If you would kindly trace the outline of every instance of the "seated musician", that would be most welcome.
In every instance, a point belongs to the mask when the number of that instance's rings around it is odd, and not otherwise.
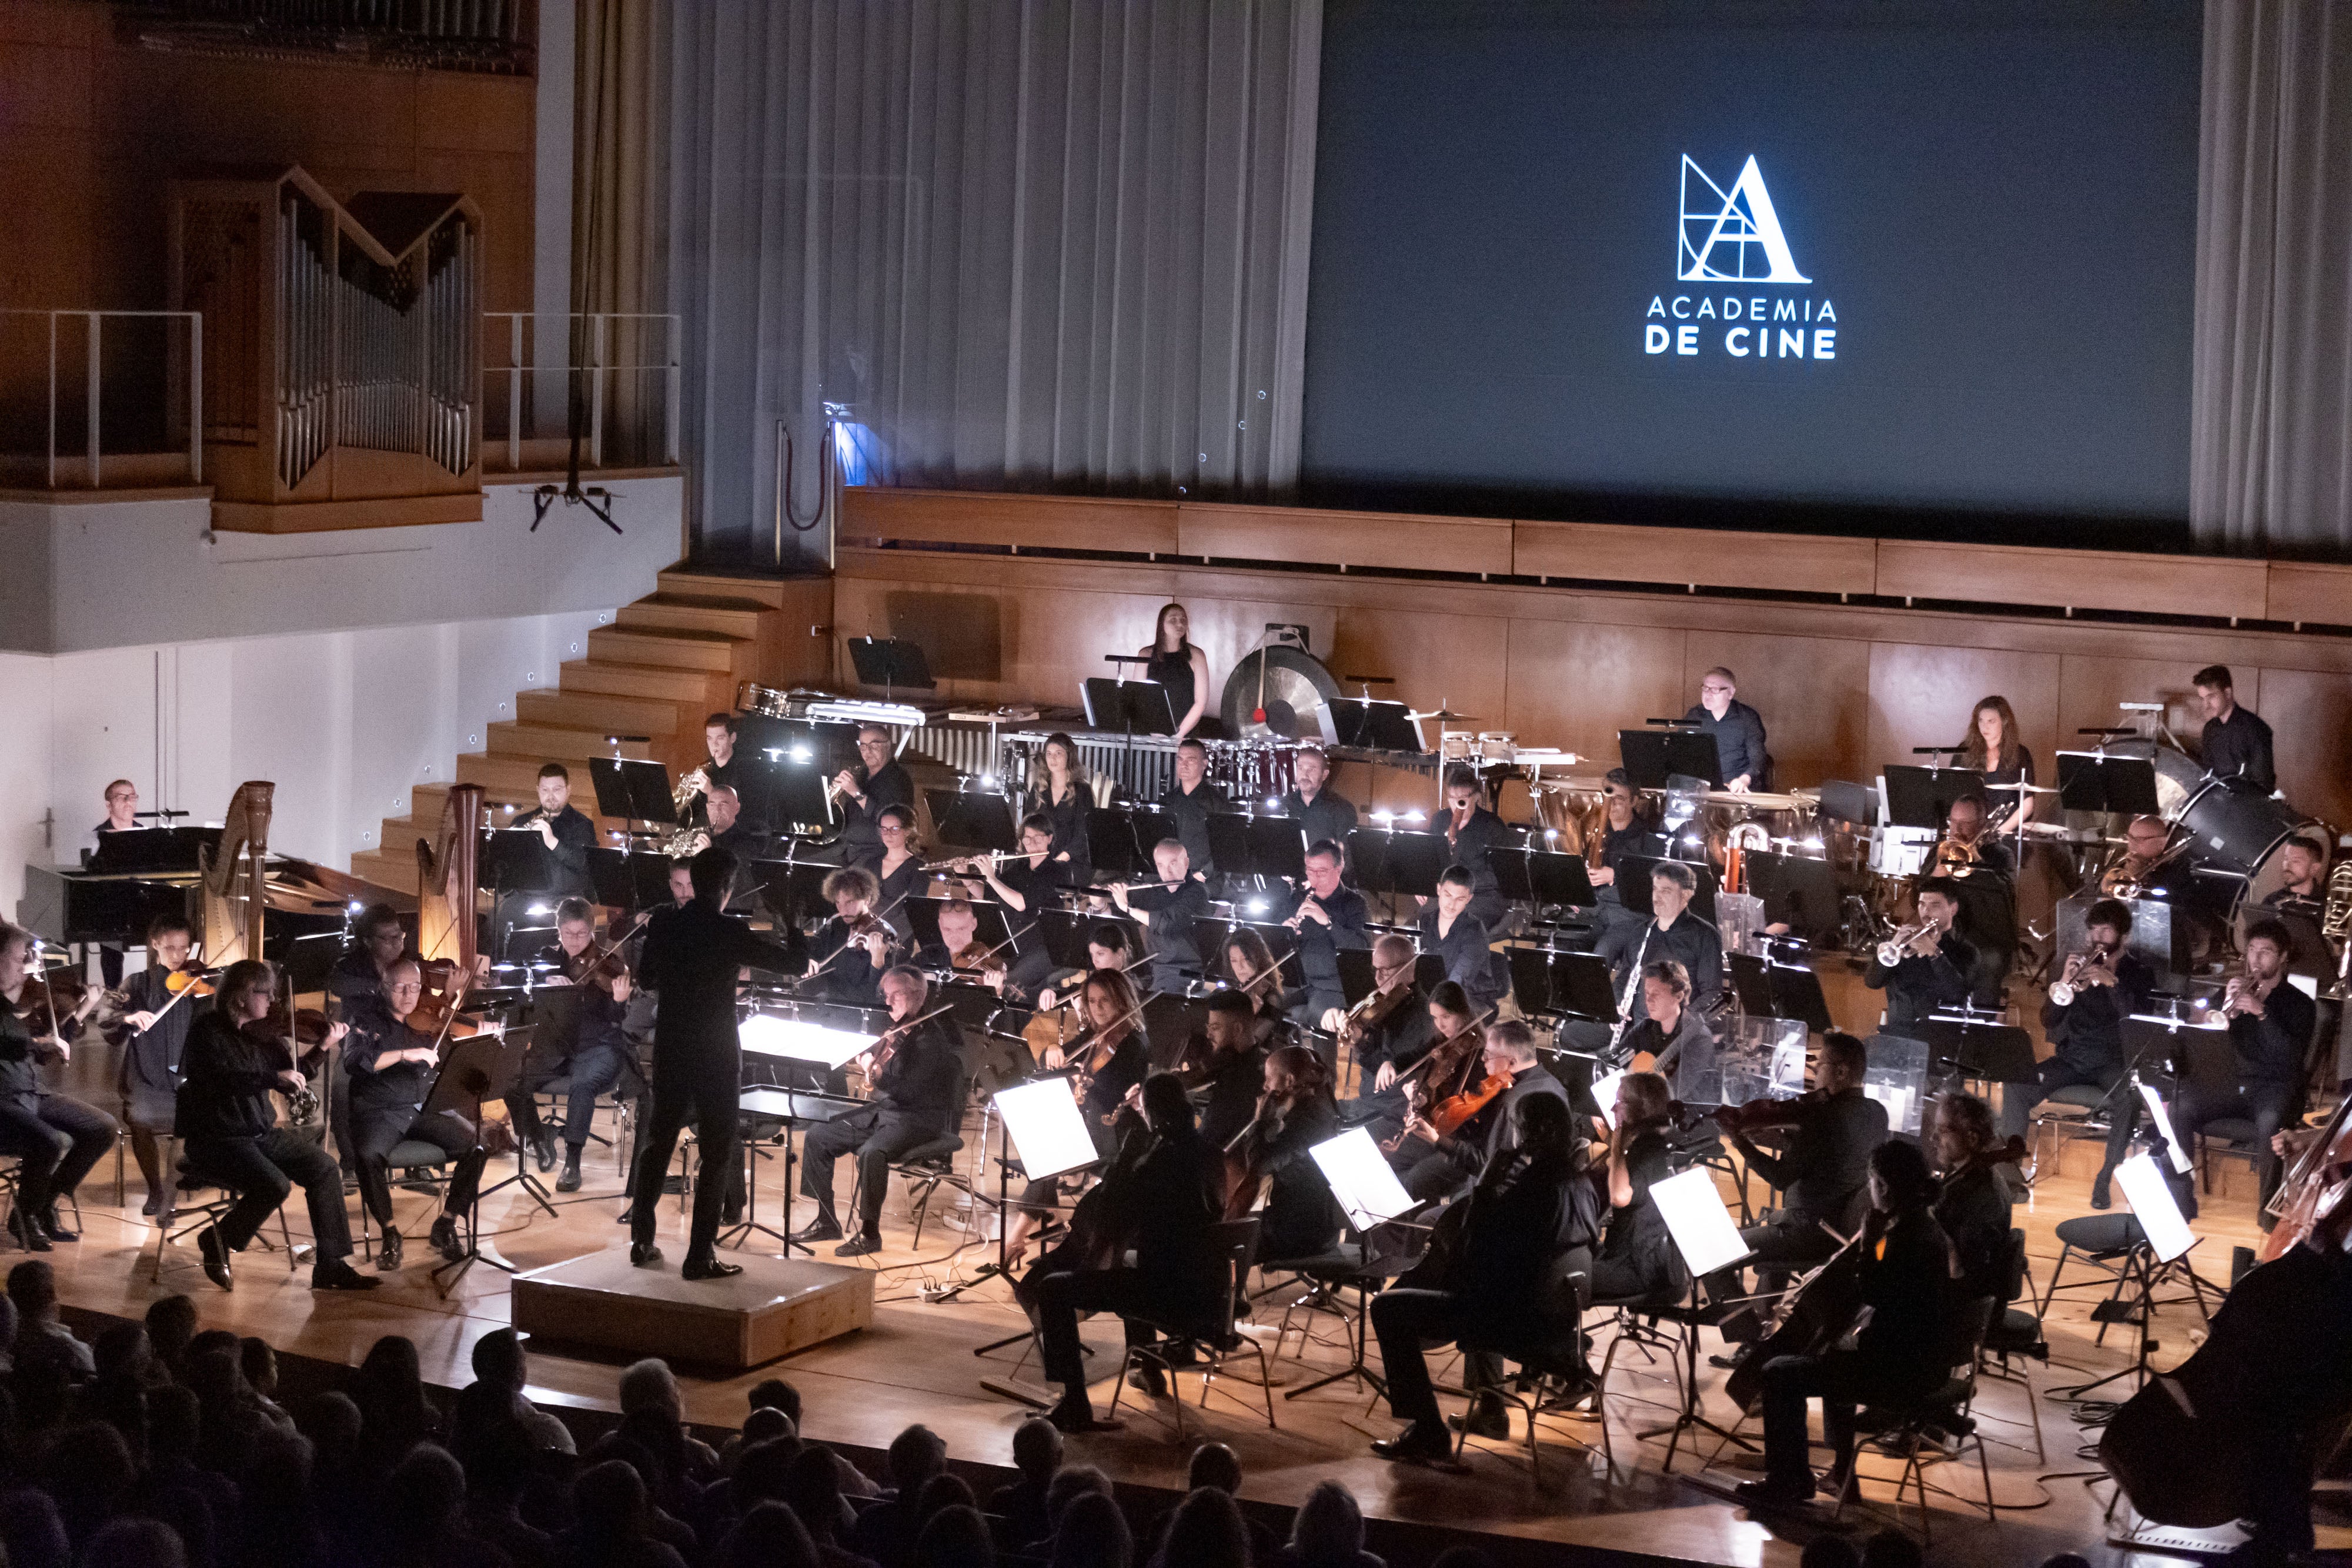
[[[916,794],[911,778],[897,758],[889,731],[878,725],[862,726],[856,742],[860,764],[837,773],[832,783],[839,797],[844,821],[842,840],[843,863],[873,871],[884,856],[885,845],[879,828],[879,812],[892,805],[913,809]]]
[[[1443,1034],[1434,1011],[1435,995],[1423,996],[1416,981],[1416,955],[1410,940],[1391,932],[1378,938],[1372,947],[1373,994],[1366,998],[1379,1017],[1352,1027],[1346,1026],[1346,1015],[1327,1015],[1321,1025],[1327,1032],[1351,1034],[1360,1095],[1344,1103],[1341,1115],[1349,1124],[1380,1119],[1402,1125],[1405,1098],[1396,1087],[1399,1074],[1414,1064]],[[1437,988],[1454,1006],[1446,1015],[1455,1030],[1468,1027],[1475,1015],[1461,988],[1447,981]],[[1386,1136],[1394,1127],[1376,1130],[1375,1136]]]
[[[127,779],[116,779],[106,786],[104,796],[107,816],[91,831],[84,847],[82,861],[86,867],[100,841],[108,833],[136,831],[141,827],[136,815],[140,798],[134,782]],[[124,963],[124,948],[118,943],[104,943],[100,946],[100,971],[105,987],[110,990],[121,988]]]
[[[868,1108],[811,1127],[804,1139],[801,1192],[817,1206],[814,1219],[793,1238],[804,1245],[843,1239],[835,1206],[835,1165],[843,1155],[855,1155],[858,1184],[858,1233],[835,1249],[836,1257],[862,1257],[880,1250],[879,1225],[892,1159],[954,1131],[963,1109],[956,1095],[961,1069],[952,1018],[926,1019],[903,1034],[888,1035],[887,1057],[877,1070],[869,1064]],[[905,1025],[929,1011],[929,988],[920,972],[900,966],[883,975],[880,988],[895,1027]]]
[[[2267,794],[2276,789],[2273,731],[2264,720],[2235,701],[2232,674],[2227,666],[2216,664],[2200,669],[2192,679],[2206,722],[2200,734],[2200,758],[2206,771],[2217,777],[2241,777]]]
[[[1344,845],[1349,833],[1358,825],[1358,810],[1350,801],[1328,788],[1331,768],[1328,756],[1318,746],[1301,747],[1293,758],[1295,786],[1280,799],[1279,814],[1298,823],[1306,844],[1312,845],[1325,841]]]
[[[1148,1312],[1159,1323],[1220,1322],[1234,1283],[1212,1229],[1221,1220],[1223,1170],[1220,1153],[1197,1131],[1184,1088],[1173,1074],[1157,1073],[1141,1082],[1139,1120],[1132,1110],[1120,1113],[1123,1135],[1114,1136],[1107,1124],[1097,1141],[1114,1158],[1064,1246],[1045,1255],[1020,1282],[1016,1294],[1037,1329],[1044,1375],[1064,1390],[1047,1418],[1066,1433],[1108,1429],[1117,1424],[1095,1419],[1089,1402],[1077,1322],[1080,1312]],[[1131,1320],[1126,1328],[1129,1345],[1151,1343],[1152,1329]],[[1154,1366],[1141,1379],[1155,1396],[1166,1393],[1164,1375]],[[1118,1261],[1130,1246],[1136,1254],[1133,1268]],[[1090,1266],[1103,1258],[1113,1261],[1110,1267]]]
[[[1616,885],[1621,863],[1629,857],[1659,858],[1665,853],[1665,841],[1655,826],[1641,810],[1639,798],[1622,767],[1610,769],[1604,778],[1604,820],[1599,864],[1589,869],[1590,882],[1601,891],[1599,901],[1604,919],[1612,921],[1626,915]]]
[[[1871,1153],[1890,1136],[1886,1110],[1862,1092],[1868,1057],[1863,1040],[1833,1030],[1823,1036],[1815,1066],[1813,1090],[1789,1102],[1765,1103],[1759,1110],[1727,1106],[1717,1114],[1748,1167],[1781,1193],[1781,1207],[1772,1218],[1742,1230],[1743,1242],[1752,1250],[1760,1291],[1780,1291],[1790,1274],[1828,1259],[1838,1246],[1830,1230],[1844,1236],[1859,1222]],[[1776,1155],[1758,1147],[1750,1134],[1767,1126],[1786,1127],[1785,1145]]]
[[[1075,990],[1091,972],[1129,970],[1135,958],[1127,927],[1115,922],[1104,921],[1095,924],[1088,931],[1087,943],[1087,963],[1086,969],[1057,969],[1047,975],[1048,982],[1038,993],[1038,1010],[1046,1011],[1075,999]]]
[[[2015,862],[2010,848],[1987,829],[1990,809],[1985,795],[1972,791],[1954,802],[1948,811],[1945,837],[1937,846],[1933,864],[1950,881],[1958,899],[1957,928],[1977,954],[1977,968],[1971,977],[1970,1001],[1980,1008],[1998,1009],[2003,1003],[2003,984],[2016,946]]]
[[[118,1081],[132,1150],[148,1189],[142,1215],[152,1217],[160,1211],[164,1189],[160,1142],[173,1134],[176,1095],[185,1043],[196,1016],[211,1007],[210,998],[181,997],[166,982],[188,959],[194,944],[191,925],[185,917],[169,913],[156,916],[147,929],[147,966],[124,984],[126,1011],[109,1037],[120,1036],[121,1050]]]
[[[1088,976],[1082,991],[1087,1032],[1071,1041],[1066,1051],[1059,1045],[1047,1047],[1041,1065],[1047,1073],[1069,1071],[1087,1128],[1098,1150],[1108,1158],[1115,1148],[1114,1121],[1128,1091],[1145,1079],[1149,1061],[1138,998],[1126,974],[1106,969]],[[1016,1260],[1024,1256],[1032,1235],[1059,1200],[1062,1191],[1061,1177],[1048,1177],[1029,1182],[1021,1195],[1007,1239],[1008,1256]],[[1181,1085],[1171,1078],[1171,1087],[1181,1095]]]
[[[387,904],[378,903],[366,907],[353,919],[351,929],[352,944],[330,970],[326,987],[329,996],[340,1003],[347,1015],[352,1009],[382,995],[383,971],[407,951],[407,936],[398,915]]]
[[[912,961],[917,968],[929,973],[978,983],[1002,994],[1007,971],[1006,957],[978,940],[978,915],[970,901],[958,895],[941,903],[938,917],[939,942],[919,947]]]
[[[1916,928],[1901,944],[1900,960],[1890,968],[1875,953],[1864,978],[1866,987],[1886,992],[1885,1030],[1895,1034],[1913,1030],[1940,1009],[1956,1008],[1973,996],[1979,962],[1976,948],[1954,930],[1959,913],[1959,894],[1950,878],[1931,876],[1920,883],[1915,895]]]
[[[1495,852],[1517,846],[1517,835],[1483,803],[1483,789],[1475,771],[1458,763],[1447,768],[1444,792],[1446,811],[1440,826],[1448,842],[1451,863],[1466,871],[1472,878],[1471,913],[1490,932],[1501,926],[1509,912],[1492,861]]]
[[[71,1197],[79,1182],[114,1141],[119,1129],[112,1117],[79,1099],[43,1088],[37,1070],[43,1061],[69,1061],[71,1042],[102,996],[94,987],[71,1005],[64,995],[46,995],[37,970],[33,934],[0,921],[0,1154],[17,1157],[18,1188],[6,1222],[9,1234],[31,1251],[49,1251],[51,1242],[79,1239],[57,1213],[59,1200]]]
[[[2033,753],[2020,741],[2018,721],[2011,706],[2004,696],[1990,695],[1980,700],[1972,710],[1969,731],[1958,749],[1958,767],[1983,774],[1987,787],[2036,784]],[[1992,790],[2000,796],[2000,817],[2012,821],[2020,812],[2029,821],[2035,816],[2035,796],[2024,790]]]
[[[809,975],[819,982],[811,993],[833,1001],[865,1007],[880,1007],[879,976],[890,963],[896,933],[874,913],[879,888],[873,874],[861,867],[845,867],[825,875],[820,893],[836,910],[810,940]]]
[[[1474,873],[1464,866],[1448,866],[1438,879],[1435,903],[1421,910],[1418,925],[1420,950],[1437,954],[1444,962],[1446,977],[1461,987],[1481,1013],[1496,1003],[1508,988],[1508,972],[1490,946],[1490,928],[1477,916]]]
[[[1521,1019],[1496,1022],[1486,1029],[1480,1066],[1467,1081],[1473,1092],[1500,1080],[1506,1086],[1451,1134],[1442,1133],[1429,1118],[1436,1108],[1427,1101],[1408,1110],[1400,1157],[1412,1159],[1402,1178],[1409,1194],[1422,1202],[1450,1197],[1468,1186],[1495,1155],[1509,1147],[1517,1132],[1513,1109],[1528,1098],[1548,1097],[1569,1103],[1566,1088],[1539,1062],[1534,1031]],[[1448,1085],[1435,1085],[1435,1092],[1451,1092]]]
[[[1304,998],[1301,989],[1283,986],[1285,966],[1296,967],[1294,957],[1276,961],[1262,935],[1245,926],[1237,926],[1229,931],[1221,955],[1234,989],[1249,999],[1257,1013],[1256,1032],[1261,1043],[1268,1043],[1277,1031],[1287,1036],[1291,1013]]]
[[[1818,1354],[1776,1356],[1763,1367],[1762,1404],[1767,1457],[1766,1478],[1738,1484],[1736,1494],[1744,1501],[1769,1506],[1802,1502],[1822,1489],[1837,1497],[1853,1483],[1854,1417],[1860,1406],[1918,1397],[1949,1375],[1948,1326],[1953,1310],[1951,1247],[1929,1210],[1936,1186],[1917,1144],[1890,1140],[1873,1149],[1868,1161],[1869,1214],[1863,1223],[1859,1257],[1859,1297],[1871,1310],[1853,1349],[1833,1348]],[[1810,1468],[1807,1401],[1822,1399],[1824,1434],[1834,1458],[1824,1487]]]
[[[1047,738],[1034,766],[1028,786],[1026,811],[1045,819],[1051,831],[1050,857],[1065,873],[1067,885],[1083,888],[1093,882],[1088,814],[1096,803],[1094,789],[1076,746],[1067,735],[1057,732]]]
[[[1939,1186],[1931,1212],[1953,1248],[1956,1270],[1955,1299],[1961,1301],[1987,1299],[2001,1303],[2008,1300],[2003,1274],[2011,1239],[2012,1200],[2008,1184],[1999,1172],[1992,1114],[1981,1098],[1953,1091],[1937,1098],[1932,1123],[1933,1149]]]
[[[912,806],[892,804],[877,812],[877,827],[885,849],[879,861],[868,868],[877,880],[877,908],[904,939],[912,940],[913,925],[907,901],[925,895],[931,879],[919,854],[915,836],[916,820]]]
[[[2001,1133],[2006,1135],[2024,1134],[2032,1104],[2068,1086],[2089,1085],[2107,1095],[2105,1108],[2112,1119],[2104,1159],[2089,1197],[2094,1209],[2109,1207],[2112,1172],[2128,1155],[2139,1112],[2139,1095],[2118,1086],[2127,1071],[2121,1026],[2124,1018],[2146,1007],[2156,979],[2147,966],[2125,948],[2133,920],[2129,906],[2116,899],[2103,899],[2092,905],[2084,919],[2089,947],[2068,956],[2058,978],[2072,990],[2071,999],[2062,1002],[2063,988],[2044,1000],[2041,1015],[2045,1032],[2056,1046],[2053,1055],[2040,1063],[2038,1090],[2020,1083],[2004,1086]]]
[[[1671,1097],[1690,1103],[1715,1103],[1721,1097],[1717,1040],[1704,1017],[1690,1005],[1693,988],[1685,966],[1670,958],[1658,958],[1643,966],[1641,984],[1644,1018],[1628,1030],[1622,1041],[1633,1061],[1649,1055],[1653,1071],[1675,1088]]]
[[[1322,1058],[1312,1047],[1288,1044],[1264,1059],[1260,1093],[1234,1156],[1243,1168],[1265,1178],[1266,1186],[1256,1258],[1264,1265],[1328,1253],[1339,1235],[1344,1218],[1334,1194],[1310,1154],[1314,1147],[1339,1134],[1340,1128]],[[1211,1136],[1212,1148],[1226,1149],[1232,1143],[1219,1144]]]
[[[2301,913],[2315,920],[2320,917],[2326,897],[2327,851],[2322,841],[2299,833],[2287,838],[2279,849],[2282,883],[2261,901],[2264,907]]]
[[[463,1256],[457,1226],[472,1206],[486,1156],[473,1127],[454,1113],[421,1110],[440,1065],[436,1040],[409,1027],[408,1019],[423,995],[422,973],[415,960],[400,959],[387,969],[383,995],[355,1014],[342,1055],[350,1083],[342,1112],[362,1202],[381,1228],[378,1270],[391,1273],[402,1266],[402,1237],[395,1227],[386,1161],[392,1147],[407,1139],[437,1145],[452,1165],[442,1212],[430,1228],[429,1245],[448,1260]]]
[[[590,819],[570,804],[569,771],[561,762],[548,761],[540,768],[536,786],[539,806],[517,817],[509,827],[535,828],[549,860],[549,875],[545,887],[522,891],[593,898],[593,890],[588,869],[588,851],[595,845],[594,827]]]
[[[1193,922],[1209,915],[1210,901],[1204,881],[1192,874],[1189,853],[1179,838],[1160,840],[1152,850],[1158,882],[1133,885],[1121,883],[1112,889],[1116,907],[1144,928],[1151,965],[1150,984],[1156,991],[1181,993],[1202,974],[1202,959],[1193,936]]]
[[[740,797],[732,785],[714,784],[705,795],[709,842],[729,849],[743,865],[765,853],[769,838],[744,819]]]
[[[1591,1296],[1595,1301],[1640,1300],[1671,1303],[1687,1289],[1687,1278],[1661,1211],[1648,1195],[1650,1187],[1672,1176],[1673,1100],[1667,1078],[1658,1071],[1629,1072],[1619,1080],[1605,1178],[1609,1209],[1605,1230],[1591,1268]]]
[[[1973,790],[1956,799],[1948,809],[1945,830],[1934,858],[1951,870],[1977,869],[2006,876],[2015,870],[2009,846],[1988,830],[1990,809],[1987,796]]]
[[[1610,964],[1616,993],[1622,996],[1638,966],[1670,958],[1681,964],[1691,980],[1691,1003],[1702,1013],[1713,1011],[1723,988],[1723,943],[1718,928],[1692,909],[1698,884],[1696,870],[1679,862],[1662,862],[1653,867],[1651,883],[1653,915],[1647,923],[1623,922],[1606,931],[1595,946],[1595,952]],[[1634,1023],[1646,1017],[1646,998],[1635,988],[1630,1017]]]
[[[1703,674],[1698,702],[1686,712],[1682,722],[1696,727],[1714,737],[1725,789],[1735,792],[1769,788],[1765,727],[1756,709],[1736,700],[1737,679],[1729,670],[1717,665]]]
[[[2271,1143],[2301,1094],[2316,1019],[2315,1004],[2286,977],[2292,937],[2276,920],[2264,918],[2249,925],[2243,943],[2243,976],[2228,983],[2221,1009],[2232,1044],[2237,1081],[2225,1089],[2189,1083],[2176,1115],[2178,1135],[2189,1139],[2209,1124],[2224,1118],[2245,1118],[2255,1125],[2261,1200],[2265,1206],[2277,1186],[2282,1167]],[[2266,1229],[2273,1219],[2265,1208],[2259,1216]],[[2184,1212],[2194,1218],[2193,1190]]]
[[[1186,1061],[1178,1068],[1178,1076],[1201,1106],[1200,1125],[1202,1135],[1221,1152],[1252,1124],[1264,1082],[1264,1064],[1269,1055],[1260,1037],[1258,1015],[1249,997],[1240,990],[1222,990],[1208,998],[1204,1039],[1190,1042]]]
[[[1305,884],[1292,892],[1280,911],[1285,924],[1297,933],[1297,972],[1303,995],[1292,1016],[1303,1027],[1312,1028],[1332,1009],[1344,1008],[1346,1000],[1337,954],[1342,949],[1360,950],[1369,946],[1369,909],[1363,895],[1341,882],[1345,853],[1337,841],[1324,840],[1314,841],[1304,855]]]
[[[2099,891],[2109,895],[2129,900],[2142,895],[2160,866],[2167,861],[2171,837],[2171,827],[2159,816],[2141,815],[2134,817],[2125,829],[2124,853],[2102,873]]]
[[[1218,874],[1211,851],[1207,824],[1209,815],[1233,810],[1223,790],[1207,779],[1208,752],[1205,743],[1190,737],[1177,745],[1173,763],[1174,779],[1157,803],[1188,852],[1192,867],[1213,887]]]
[[[1009,989],[1021,996],[1034,995],[1049,975],[1053,963],[1045,945],[1029,936],[1042,912],[1056,906],[1056,892],[1067,884],[1067,862],[1052,859],[1053,822],[1045,813],[1031,812],[1019,826],[1020,852],[1003,859],[975,857],[961,862],[956,869],[979,878],[991,895],[1008,911],[1009,927],[1016,939],[1011,963]]]
[[[537,955],[538,962],[555,965],[555,973],[540,983],[542,989],[570,990],[562,1005],[541,998],[541,1029],[515,1092],[509,1099],[516,1135],[530,1147],[541,1172],[555,1166],[555,1138],[541,1119],[537,1097],[552,1082],[569,1082],[563,1131],[563,1163],[555,1190],[572,1193],[582,1186],[581,1161],[591,1134],[597,1096],[616,1091],[635,1061],[623,1025],[634,982],[625,967],[609,975],[586,970],[596,948],[593,906],[577,898],[564,900],[556,910],[558,943]]]
[[[223,1184],[238,1195],[234,1207],[196,1238],[205,1274],[223,1290],[233,1289],[231,1255],[243,1249],[298,1183],[304,1190],[315,1250],[313,1290],[373,1290],[379,1281],[357,1272],[347,1260],[352,1249],[338,1162],[316,1140],[279,1126],[272,1092],[297,1092],[307,1087],[282,1031],[269,1035],[256,1029],[269,1013],[276,977],[268,963],[246,959],[229,966],[217,983],[215,1006],[191,1029],[174,1118],[188,1168],[200,1178]],[[344,1038],[348,1026],[337,1022],[327,1033],[330,1047]]]
[[[1579,1239],[1571,1183],[1582,1179],[1590,1151],[1564,1099],[1539,1094],[1520,1100],[1464,1198],[1440,1222],[1445,1244],[1433,1240],[1433,1260],[1407,1279],[1428,1281],[1390,1289],[1373,1299],[1369,1313],[1381,1347],[1391,1412],[1407,1424],[1400,1434],[1371,1445],[1380,1457],[1404,1461],[1444,1460],[1454,1448],[1432,1389],[1423,1347],[1430,1343],[1465,1339],[1529,1353],[1576,1334],[1579,1303],[1572,1290],[1562,1289],[1558,1268],[1562,1256]],[[1473,1433],[1490,1432],[1506,1418],[1499,1401],[1483,1392],[1500,1373],[1499,1357],[1485,1354],[1465,1364],[1475,1401],[1465,1420]]]

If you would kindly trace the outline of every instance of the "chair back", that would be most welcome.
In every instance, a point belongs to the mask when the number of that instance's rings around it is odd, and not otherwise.
[[[2024,1291],[2027,1265],[2026,1238],[2022,1228],[2012,1228],[2009,1234],[2000,1262],[1998,1282],[2000,1292],[1999,1301],[2002,1304],[2018,1301]]]
[[[1216,1333],[1221,1342],[1230,1342],[1235,1333],[1238,1288],[1254,1266],[1260,1237],[1261,1220],[1255,1215],[1241,1219],[1222,1221],[1210,1228],[1212,1239],[1225,1260],[1228,1269],[1220,1291],[1220,1305]]]
[[[1946,1325],[1947,1343],[1941,1364],[1948,1369],[1952,1377],[1973,1387],[1974,1375],[1993,1315],[2000,1306],[1991,1296],[1982,1296],[1962,1302],[1949,1314]]]

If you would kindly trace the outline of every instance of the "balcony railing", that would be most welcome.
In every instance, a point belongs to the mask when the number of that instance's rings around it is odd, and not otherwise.
[[[569,462],[571,405],[577,397],[582,413],[582,466],[601,469],[675,465],[677,460],[680,389],[680,318],[674,314],[615,313],[573,314],[488,313],[484,320],[485,471],[539,472],[563,468]]]
[[[200,312],[63,309],[0,309],[0,484],[47,490],[192,485],[203,483],[203,324]]]

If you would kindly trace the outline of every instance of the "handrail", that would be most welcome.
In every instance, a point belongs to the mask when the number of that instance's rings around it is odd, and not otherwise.
[[[46,484],[50,490],[57,488],[58,339],[57,326],[59,317],[79,317],[87,319],[86,368],[86,455],[89,488],[101,487],[100,393],[101,321],[107,318],[184,319],[189,323],[191,352],[188,378],[190,484],[202,484],[203,319],[199,311],[0,308],[0,316],[44,317],[47,319],[48,387]]]
[[[508,449],[509,472],[520,468],[524,373],[560,368],[528,363],[524,351],[525,322],[562,319],[566,325],[563,375],[588,374],[588,463],[602,465],[607,389],[614,375],[660,371],[665,382],[663,447],[665,464],[677,462],[677,435],[681,411],[682,369],[677,351],[681,316],[666,312],[485,312],[485,346],[493,339],[488,323],[507,319],[508,359],[502,365],[485,359],[485,374],[501,372],[508,374]],[[615,323],[666,322],[667,358],[657,362],[633,363],[614,362],[607,359]],[[589,322],[586,365],[571,364],[571,323]]]

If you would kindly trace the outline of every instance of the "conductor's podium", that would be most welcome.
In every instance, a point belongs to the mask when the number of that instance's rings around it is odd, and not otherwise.
[[[743,1253],[726,1255],[744,1267],[741,1274],[719,1281],[687,1281],[673,1263],[644,1269],[632,1268],[623,1245],[518,1275],[512,1282],[512,1323],[516,1329],[556,1346],[592,1348],[718,1370],[742,1371],[871,1325],[874,1274],[865,1270]]]

